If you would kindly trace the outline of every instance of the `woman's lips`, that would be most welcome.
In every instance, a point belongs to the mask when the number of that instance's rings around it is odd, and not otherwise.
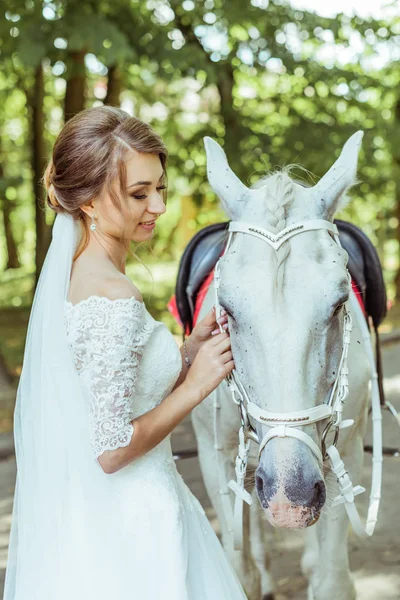
[[[147,223],[143,222],[144,223],[139,223],[140,227],[141,226],[145,229],[150,230],[154,229],[155,225],[155,221]]]

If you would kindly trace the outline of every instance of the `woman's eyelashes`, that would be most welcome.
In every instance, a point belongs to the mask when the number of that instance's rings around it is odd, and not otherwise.
[[[148,196],[147,195],[143,194],[142,195],[136,194],[132,194],[130,195],[136,199],[144,199]],[[163,190],[166,189],[166,186],[164,185],[160,186],[159,186],[155,189],[159,190]]]

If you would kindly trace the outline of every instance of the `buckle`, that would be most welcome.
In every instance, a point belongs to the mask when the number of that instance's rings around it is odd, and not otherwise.
[[[332,418],[327,424],[324,429],[321,438],[321,450],[324,462],[328,457],[326,445],[326,438],[332,427],[334,427],[335,432],[334,433],[334,438],[332,444],[335,448],[338,442],[339,434],[339,425],[334,424]]]

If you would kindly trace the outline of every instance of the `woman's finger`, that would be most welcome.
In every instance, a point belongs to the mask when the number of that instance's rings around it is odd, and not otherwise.
[[[218,334],[221,333],[220,329],[218,328],[211,332],[211,336],[212,334],[213,336]],[[228,323],[222,325],[223,330],[227,332],[228,334]]]

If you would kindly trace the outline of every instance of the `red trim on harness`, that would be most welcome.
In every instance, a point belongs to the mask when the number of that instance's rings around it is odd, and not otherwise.
[[[206,278],[200,288],[196,298],[195,305],[195,309],[193,319],[193,325],[196,325],[201,308],[205,297],[208,291],[210,285],[213,280],[214,276],[214,268]]]
[[[193,320],[193,326],[195,326],[204,300],[214,276],[214,268],[206,278],[200,288],[196,298],[194,315]],[[167,306],[169,311],[175,319],[179,325],[183,328],[177,308],[175,295],[173,295],[170,300]],[[352,279],[352,290],[356,296],[359,302],[364,315],[366,317],[366,313],[361,293],[358,288],[358,287]],[[186,329],[185,335],[191,335],[188,326]]]
[[[356,296],[358,300],[364,315],[367,319],[367,316],[361,292],[360,292],[358,287],[354,280],[353,279],[351,280],[352,286],[352,290]]]
[[[183,330],[183,325],[180,319],[180,318],[176,303],[176,298],[175,293],[170,299],[167,305],[168,310],[174,318],[178,324]],[[191,335],[188,327],[186,327],[185,335],[187,336]]]

